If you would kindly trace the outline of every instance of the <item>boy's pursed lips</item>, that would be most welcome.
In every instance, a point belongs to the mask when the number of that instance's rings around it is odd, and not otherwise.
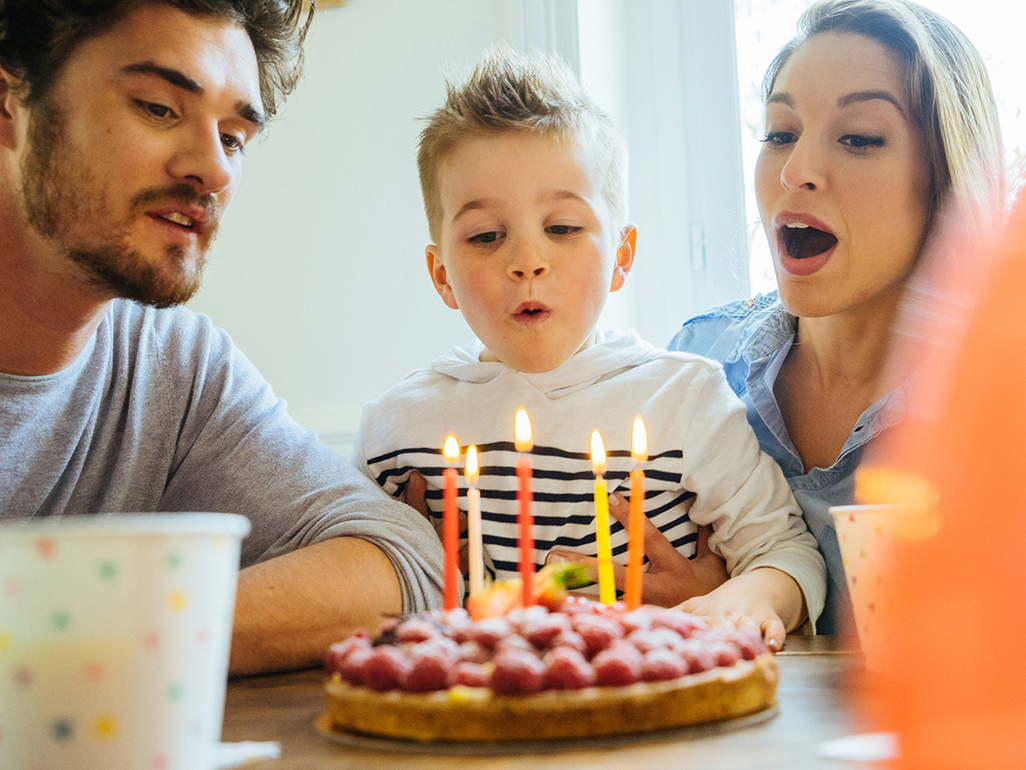
[[[512,314],[515,320],[521,324],[530,325],[542,322],[550,315],[551,311],[549,307],[543,303],[532,301],[528,301],[522,303],[516,307]]]

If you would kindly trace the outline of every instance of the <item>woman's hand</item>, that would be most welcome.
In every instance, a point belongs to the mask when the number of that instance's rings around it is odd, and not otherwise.
[[[402,502],[413,508],[428,520],[434,528],[440,540],[444,543],[443,534],[443,519],[434,519],[429,515],[429,511],[426,501],[426,479],[417,471],[412,471],[398,498]],[[467,523],[466,514],[461,511],[459,515],[459,524],[460,538],[464,540],[464,544],[459,552],[459,568],[464,577],[468,577],[469,565],[468,546],[466,542],[467,530]]]
[[[642,581],[643,603],[665,606],[673,606],[693,597],[709,593],[729,579],[723,560],[708,547],[709,527],[699,527],[696,555],[693,559],[688,559],[676,550],[654,524],[646,517],[644,521],[645,553],[649,561],[649,568]],[[617,491],[609,499],[609,513],[626,528],[629,517],[629,502]],[[597,559],[576,552],[553,549],[547,556],[546,562],[558,560],[591,563],[597,575]],[[617,589],[624,590],[626,567],[613,563],[614,583]]]

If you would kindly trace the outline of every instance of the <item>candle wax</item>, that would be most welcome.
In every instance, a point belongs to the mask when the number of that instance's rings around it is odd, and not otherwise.
[[[610,530],[608,506],[608,494],[606,482],[602,475],[596,475],[594,487],[594,497],[596,512],[596,527],[599,585],[601,602],[608,605],[615,602],[615,590],[610,539]]]
[[[524,607],[532,605],[533,574],[534,570],[534,556],[532,494],[531,483],[533,471],[530,457],[524,453],[517,458],[516,471],[519,483],[517,495],[519,506],[518,518],[519,532],[518,542],[520,555],[519,570],[522,583],[522,603]]]
[[[468,506],[469,573],[470,587],[470,594],[480,592],[483,588],[483,564],[480,503],[480,491],[472,485],[467,491]]]
[[[444,571],[443,610],[448,611],[456,609],[458,605],[457,591],[458,575],[458,548],[459,530],[457,501],[458,491],[458,475],[455,468],[447,468],[443,473],[443,527]]]
[[[644,471],[640,468],[636,468],[630,472],[630,499],[628,533],[628,561],[625,585],[625,600],[629,609],[636,609],[641,605],[642,587],[642,565],[644,558]]]

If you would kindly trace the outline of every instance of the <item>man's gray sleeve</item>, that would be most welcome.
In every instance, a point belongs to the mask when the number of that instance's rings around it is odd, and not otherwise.
[[[439,605],[441,587],[442,547],[432,527],[413,509],[394,500],[319,440],[313,431],[300,427],[287,413],[286,406],[223,331],[210,327],[191,341],[191,382],[180,382],[169,392],[190,394],[161,508],[165,510],[221,511],[247,515],[253,529],[242,545],[243,567],[334,537],[357,537],[378,546],[394,565],[402,587],[404,612],[415,612]],[[189,371],[189,366],[166,368],[169,373]],[[340,595],[352,590],[350,586],[339,585]]]

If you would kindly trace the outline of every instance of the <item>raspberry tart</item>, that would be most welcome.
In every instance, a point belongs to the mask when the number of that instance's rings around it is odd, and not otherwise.
[[[418,741],[496,743],[594,737],[672,729],[752,715],[774,706],[778,669],[756,629],[724,630],[678,610],[646,605],[630,612],[620,603],[609,606],[571,596],[549,606],[512,607],[503,615],[475,618],[463,609],[445,613],[435,611],[391,619],[373,642],[364,631],[331,646],[326,655],[328,718],[334,730]]]

